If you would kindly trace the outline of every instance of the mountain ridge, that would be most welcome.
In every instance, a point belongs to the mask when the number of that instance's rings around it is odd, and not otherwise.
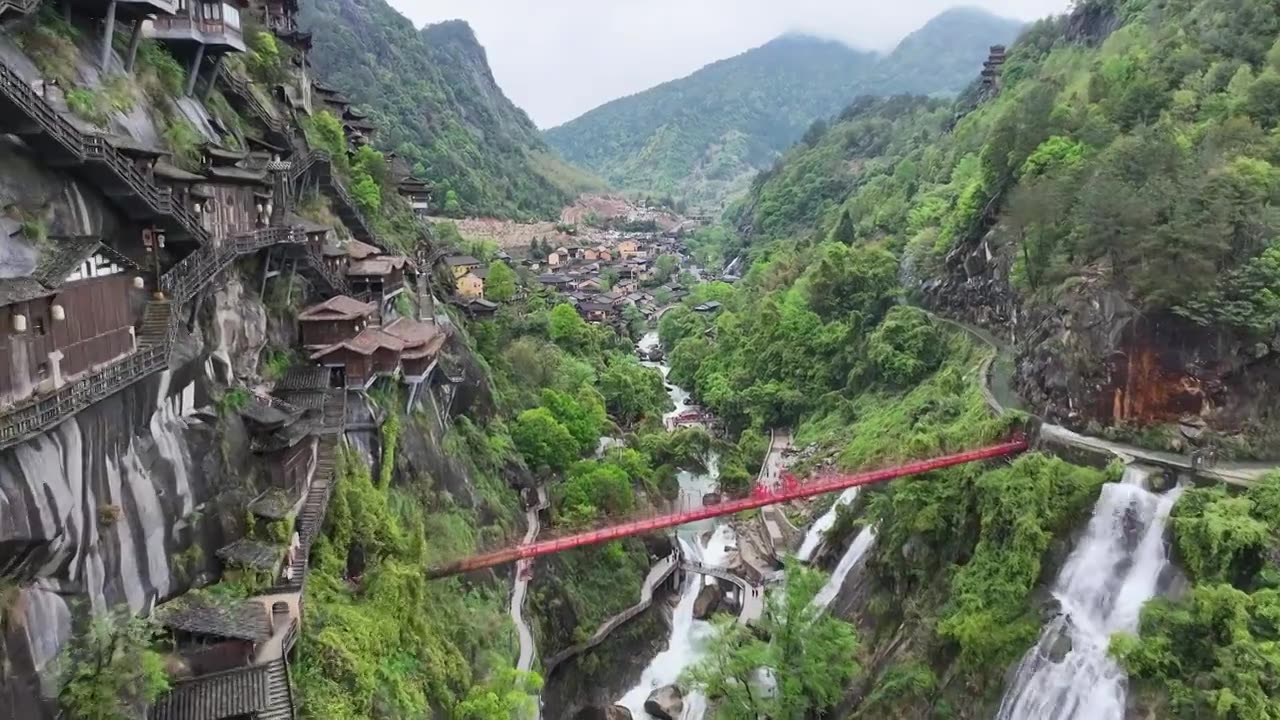
[[[990,45],[1010,42],[1023,24],[971,8],[955,8],[937,15],[887,53],[858,49],[840,41],[806,32],[791,31],[737,55],[713,62],[690,74],[608,102],[568,122],[543,131],[543,137],[569,161],[598,174],[618,187],[679,195],[695,203],[715,205],[745,189],[751,178],[800,137],[814,121],[833,115],[859,94],[952,94],[974,78]]]
[[[310,56],[317,75],[367,111],[381,130],[374,143],[380,148],[395,151],[434,186],[433,211],[453,215],[482,215],[522,219],[557,217],[560,209],[580,191],[600,184],[562,161],[542,138],[532,120],[503,93],[489,68],[487,53],[466,21],[452,20],[419,28],[383,0],[302,0],[301,27],[313,33],[314,47]]]

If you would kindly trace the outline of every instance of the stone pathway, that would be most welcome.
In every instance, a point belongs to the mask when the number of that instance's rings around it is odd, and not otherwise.
[[[510,609],[510,615],[517,629],[519,640],[519,653],[516,669],[522,672],[530,672],[536,651],[536,644],[531,629],[523,616],[523,610],[529,583],[532,578],[532,560],[520,560],[516,566],[516,573]],[[540,511],[548,506],[547,494],[544,487],[538,487],[539,504],[527,510],[527,530],[522,544],[530,544],[535,540],[540,530]]]

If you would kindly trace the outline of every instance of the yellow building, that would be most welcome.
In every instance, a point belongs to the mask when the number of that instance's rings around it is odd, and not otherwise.
[[[450,256],[444,259],[446,263],[451,270],[453,278],[457,281],[467,274],[480,268],[481,262],[474,257],[462,255],[464,256]]]
[[[471,298],[482,298],[484,295],[486,271],[479,269],[468,272],[455,281],[456,291],[459,296]]]
[[[638,243],[632,240],[624,240],[618,243],[617,248],[618,253],[623,259],[645,255],[645,251],[639,247]]]

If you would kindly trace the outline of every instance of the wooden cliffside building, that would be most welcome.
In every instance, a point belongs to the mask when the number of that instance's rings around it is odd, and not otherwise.
[[[984,62],[981,74],[983,84],[988,87],[994,88],[998,88],[1000,70],[1006,59],[1006,47],[1003,45],[992,45],[989,50],[989,56]]]
[[[138,346],[134,326],[147,299],[138,267],[128,258],[105,245],[96,237],[48,238],[32,269],[24,275],[0,280],[0,406],[17,404],[42,393],[54,391],[101,366],[134,352]]]
[[[298,316],[302,346],[309,350],[319,350],[355,337],[366,328],[377,324],[377,306],[373,303],[366,303],[344,295],[338,295],[303,310]]]
[[[404,349],[404,341],[376,327],[367,327],[357,335],[316,351],[309,356],[311,360],[331,370],[336,379],[335,384],[348,389],[365,390],[379,377],[394,377],[399,369],[401,353]]]
[[[169,46],[179,58],[189,61],[186,94],[192,94],[206,61],[211,69],[207,76],[210,86],[219,69],[223,58],[229,52],[244,52],[246,48],[243,37],[241,11],[247,7],[245,0],[230,2],[203,0],[176,0],[174,14],[157,17],[151,24],[148,36]]]

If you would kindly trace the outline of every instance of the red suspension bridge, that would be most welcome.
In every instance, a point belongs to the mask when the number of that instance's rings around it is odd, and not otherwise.
[[[635,520],[563,537],[515,546],[475,556],[430,569],[426,572],[429,578],[438,578],[472,571],[656,531],[720,516],[730,515],[767,506],[839,491],[852,487],[876,484],[907,476],[969,463],[1013,455],[1025,451],[1029,445],[1024,438],[1019,437],[1007,442],[964,452],[914,462],[894,467],[854,474],[821,476],[800,484],[793,476],[786,476],[780,488],[774,491],[758,484],[749,496],[700,508]]]

